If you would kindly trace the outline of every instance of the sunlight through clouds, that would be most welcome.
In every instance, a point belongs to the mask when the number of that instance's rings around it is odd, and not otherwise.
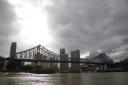
[[[56,51],[61,48],[66,48],[64,49],[69,50],[80,49],[81,53],[81,55],[86,56],[93,54],[97,54],[98,49],[102,49],[101,52],[106,52],[110,54],[113,53],[112,49],[117,49],[128,44],[128,28],[127,30],[128,24],[128,14],[127,10],[128,8],[127,1],[125,0],[0,0],[2,5],[0,9],[2,10],[0,17],[1,17],[1,22],[3,23],[4,21],[8,22],[8,20],[12,20],[8,23],[5,23],[4,22],[5,26],[1,26],[1,28],[8,28],[6,29],[1,29],[5,31],[0,31],[2,36],[2,33],[6,32],[9,37],[13,34],[13,38],[8,38],[9,41],[16,41],[20,47],[17,48],[25,49],[29,48],[38,44],[40,44],[48,48],[50,47],[51,48]],[[2,41],[4,44],[0,46],[4,46],[2,47],[5,48],[5,42],[6,42],[7,45],[7,41],[3,41]],[[16,25],[12,28],[11,26],[14,21]],[[12,19],[8,18],[9,15]],[[127,51],[127,48],[123,50]],[[16,28],[16,30],[11,29]],[[14,36],[14,31],[15,31],[15,35]],[[7,37],[3,39],[7,39]],[[11,33],[12,31],[12,34],[8,34]],[[7,1],[6,3],[4,2]]]
[[[39,44],[46,45],[50,44],[53,38],[52,37],[50,34],[50,30],[49,25],[47,18],[48,17],[45,9],[46,6],[52,5],[53,4],[49,2],[51,1],[45,0],[40,1],[42,0],[40,0],[34,1],[34,4],[32,0],[10,0],[10,3],[14,5],[17,18],[17,23],[21,26],[19,27],[21,31],[20,32],[19,36],[20,36],[22,42],[28,44],[35,45]]]

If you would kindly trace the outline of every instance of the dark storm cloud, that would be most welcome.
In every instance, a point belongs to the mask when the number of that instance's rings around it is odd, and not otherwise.
[[[109,53],[110,54],[115,55],[122,52],[118,52],[123,48],[127,48],[128,38],[128,10],[127,12],[128,6],[128,0],[51,0],[54,4],[46,7],[50,26],[51,35],[54,37],[54,41],[52,43],[54,48],[56,49],[65,48],[69,50],[80,49],[82,54],[83,54],[88,51],[96,51],[100,49]],[[6,0],[0,0],[0,43],[1,47],[0,49],[1,55],[7,53],[9,50],[10,43],[12,40],[11,41],[11,36],[15,36],[17,32],[16,28],[13,23],[15,20],[15,15],[14,11],[13,6],[9,4]],[[123,53],[124,53],[128,50],[124,49],[123,49]],[[111,53],[116,53],[114,54]]]
[[[55,38],[55,40],[59,42],[59,43],[55,45],[59,47],[57,48],[64,47],[68,49],[77,49],[75,48],[81,49],[82,53],[83,53],[89,50],[90,51],[101,49],[106,50],[115,49],[119,46],[122,46],[127,39],[128,29],[128,10],[127,12],[128,6],[128,1],[126,0],[53,0],[54,2],[54,6],[50,7],[47,8],[50,17],[49,19],[51,23],[51,27],[53,27],[53,30],[52,28]]]
[[[9,54],[8,55],[9,51],[10,44],[11,40],[12,42],[11,37],[16,34],[17,31],[14,26],[15,17],[15,13],[13,11],[13,6],[12,6],[5,0],[0,0],[0,55],[3,56],[8,56]]]

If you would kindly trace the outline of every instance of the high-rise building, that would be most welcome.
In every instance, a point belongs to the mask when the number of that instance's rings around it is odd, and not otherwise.
[[[15,59],[16,57],[16,42],[12,42],[10,49],[10,58]]]
[[[60,49],[60,61],[68,61],[68,54],[65,54],[65,49]],[[68,67],[68,63],[60,63],[60,72],[68,72],[69,71]]]
[[[72,51],[71,54],[71,61],[80,61],[80,51],[78,50],[74,50],[76,51]],[[71,72],[80,72],[80,63],[71,63]]]

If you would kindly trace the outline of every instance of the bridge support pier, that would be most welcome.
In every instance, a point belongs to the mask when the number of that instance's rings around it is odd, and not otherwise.
[[[104,70],[107,71],[108,67],[107,69],[107,64],[104,65]]]
[[[105,65],[100,65],[97,67],[97,71],[102,72],[108,71],[107,70],[107,64],[103,64]]]
[[[3,69],[3,71],[6,71],[7,70],[7,66],[8,60],[4,60]]]

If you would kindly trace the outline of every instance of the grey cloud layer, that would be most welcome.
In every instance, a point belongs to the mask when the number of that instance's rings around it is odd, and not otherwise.
[[[58,0],[54,0],[55,2],[54,6],[52,7],[47,8],[50,17],[49,21],[50,19],[53,29],[53,31],[57,40],[60,44],[60,47],[65,47],[69,49],[72,48],[78,48],[82,50],[82,54],[84,51],[91,50],[89,51],[101,49],[107,50],[105,49],[114,49],[120,45],[120,46],[125,43],[123,42],[126,41],[128,32],[128,10],[127,12],[128,6],[128,1],[126,0],[69,0],[60,0],[60,3]]]
[[[3,56],[7,56],[8,54],[6,53],[9,53],[9,48],[11,40],[10,41],[11,37],[11,36],[15,35],[17,31],[14,26],[13,24],[15,23],[13,23],[15,20],[15,13],[13,11],[13,6],[12,6],[5,0],[0,0],[0,55]]]
[[[112,49],[117,49],[121,46],[123,46],[127,45],[128,41],[128,10],[127,12],[128,6],[128,0],[52,0],[53,2],[53,6],[46,7],[47,12],[49,17],[49,21],[51,28],[51,33],[54,38],[53,45],[54,48],[57,49],[64,47],[70,50],[76,49],[80,49],[82,54],[83,53],[87,51],[92,51],[96,50],[101,49],[110,53],[112,52]],[[6,52],[8,51],[3,51],[3,48],[8,48],[9,46],[10,45],[6,43],[10,43],[10,38],[8,37],[15,35],[15,34],[17,30],[13,26],[12,24],[14,20],[15,22],[15,15],[13,7],[8,3],[4,0],[0,0],[0,39],[1,51],[0,49],[1,54]]]

